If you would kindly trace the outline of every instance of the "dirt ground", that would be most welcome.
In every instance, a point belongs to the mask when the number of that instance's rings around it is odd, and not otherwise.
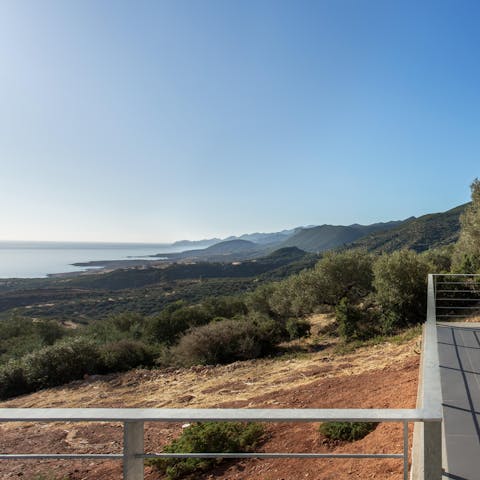
[[[335,355],[331,346],[316,352],[271,359],[241,362],[226,366],[206,367],[165,371],[138,370],[122,374],[95,376],[65,386],[47,390],[1,403],[0,407],[179,407],[306,408],[414,408],[416,403],[418,364],[418,338],[399,345],[388,343],[361,349],[347,355]],[[196,478],[230,480],[283,480],[402,479],[402,459],[326,459],[304,460],[290,459],[226,461],[214,471]],[[122,452],[122,424],[79,423],[30,424],[5,424],[0,427],[0,453],[107,453]],[[318,424],[268,424],[260,452],[402,453],[402,433],[400,424],[382,423],[365,438],[357,442],[330,444],[318,431]],[[88,460],[62,461],[8,461],[0,461],[0,479],[71,480],[121,480],[121,462]],[[163,445],[179,434],[182,425],[149,423],[145,427],[145,446],[147,452],[159,452]],[[156,471],[146,466],[145,479],[152,480],[161,478]]]

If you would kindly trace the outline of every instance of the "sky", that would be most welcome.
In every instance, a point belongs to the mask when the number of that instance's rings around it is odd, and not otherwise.
[[[469,200],[469,183],[480,174],[480,2],[473,0],[396,0],[271,0],[76,0],[0,0],[0,240],[28,240],[158,242],[226,236],[258,231],[271,232],[302,225],[370,223],[444,211]]]

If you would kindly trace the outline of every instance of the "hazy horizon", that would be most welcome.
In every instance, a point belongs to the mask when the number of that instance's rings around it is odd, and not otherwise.
[[[232,237],[240,237],[244,235],[265,234],[275,233],[279,232],[292,230],[298,228],[311,228],[327,224],[319,222],[318,224],[298,225],[273,231],[246,231],[234,234],[228,234],[223,236],[215,235],[210,237],[194,238],[184,238],[176,239],[171,242],[160,241],[154,242],[141,241],[133,242],[125,242],[114,240],[105,240],[99,241],[91,240],[83,241],[68,239],[70,240],[41,240],[31,239],[27,240],[23,239],[0,239],[0,246],[10,244],[17,248],[19,244],[42,244],[56,246],[66,244],[85,246],[90,245],[94,248],[98,246],[106,245],[113,246],[117,245],[120,247],[127,246],[168,246],[182,242],[193,242],[198,243],[216,240],[222,241]],[[417,216],[413,215],[399,219],[387,219],[374,221],[370,224],[382,223],[386,223],[394,221],[404,221],[413,216],[417,218],[425,214]],[[328,224],[333,226],[370,225],[359,222],[354,222],[347,225],[338,223]],[[439,211],[433,211],[431,212],[424,212],[426,214],[442,213]],[[456,205],[444,211],[455,208],[460,205]]]
[[[469,184],[478,174],[480,107],[480,65],[473,60],[480,37],[480,3],[441,0],[386,2],[382,0],[298,2],[275,0],[232,2],[114,1],[8,0],[0,3],[0,205],[0,240],[144,243],[171,243],[184,239],[224,238],[250,232],[274,232],[302,225],[372,223],[448,210],[469,200]]]

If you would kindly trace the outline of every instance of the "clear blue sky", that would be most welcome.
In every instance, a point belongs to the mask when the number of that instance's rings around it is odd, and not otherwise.
[[[469,200],[469,184],[480,172],[480,2],[473,0],[430,1],[352,0],[284,1],[276,0],[68,1],[2,0],[0,8],[0,239],[123,241],[168,241],[283,229],[300,225],[368,223],[445,210]]]

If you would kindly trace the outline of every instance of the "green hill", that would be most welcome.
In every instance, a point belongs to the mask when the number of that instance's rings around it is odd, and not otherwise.
[[[421,252],[426,250],[451,244],[455,242],[458,238],[460,227],[460,217],[468,203],[442,213],[428,214],[418,218],[413,218],[406,221],[395,228],[385,231],[375,232],[358,239],[350,243],[347,248],[361,248],[373,252],[392,252],[399,249],[406,248]]]
[[[322,252],[328,250],[337,248],[350,243],[372,232],[390,229],[402,224],[404,222],[398,221],[383,223],[378,223],[370,225],[362,225],[356,224],[348,226],[343,226],[325,225],[309,228],[302,229],[280,245],[283,247],[296,247],[308,252]]]

